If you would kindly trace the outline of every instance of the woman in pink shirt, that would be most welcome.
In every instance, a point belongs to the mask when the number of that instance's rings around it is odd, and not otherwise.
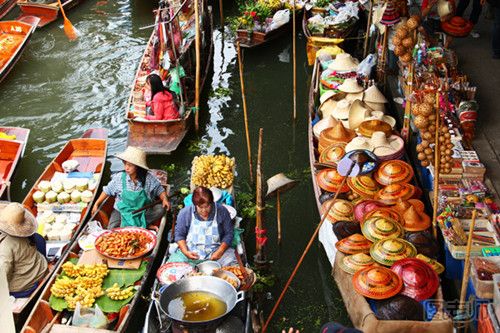
[[[181,118],[172,94],[163,85],[161,78],[156,74],[150,74],[147,78],[146,82],[148,87],[151,92],[151,106],[153,115],[146,115],[146,120],[168,120]]]

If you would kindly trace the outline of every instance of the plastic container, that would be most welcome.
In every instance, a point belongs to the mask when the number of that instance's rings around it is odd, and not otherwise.
[[[494,295],[494,291],[493,289],[494,285],[493,280],[489,281],[490,280],[482,280],[479,278],[478,269],[481,269],[482,263],[486,262],[489,265],[496,265],[499,269],[498,273],[500,273],[500,257],[476,257],[478,258],[473,258],[472,263],[471,277],[474,287],[476,294],[479,298],[484,298],[493,299]]]

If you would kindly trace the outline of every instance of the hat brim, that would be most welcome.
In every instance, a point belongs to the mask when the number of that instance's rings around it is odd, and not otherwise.
[[[38,227],[37,222],[35,217],[29,210],[24,207],[24,222],[22,226],[15,228],[11,222],[12,221],[8,221],[0,220],[0,231],[14,237],[28,237],[33,235],[36,231]],[[10,202],[0,202],[0,210],[3,210]]]
[[[142,168],[146,170],[150,170],[150,168],[146,165],[133,160],[123,153],[118,153],[120,154],[116,154],[115,157],[123,161],[128,162]]]

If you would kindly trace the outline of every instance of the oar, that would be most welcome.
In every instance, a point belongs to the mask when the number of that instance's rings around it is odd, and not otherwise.
[[[61,13],[64,19],[64,31],[67,37],[71,40],[76,40],[78,36],[77,30],[76,29],[69,20],[66,15],[60,0],[57,0],[58,2]]]

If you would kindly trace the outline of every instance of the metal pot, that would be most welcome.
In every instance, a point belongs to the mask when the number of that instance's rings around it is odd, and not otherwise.
[[[186,327],[207,326],[207,325],[211,326],[220,322],[226,315],[232,311],[236,304],[244,299],[244,291],[237,292],[233,286],[227,282],[219,278],[212,276],[190,276],[182,279],[171,284],[161,293],[160,300],[161,309],[174,321]],[[168,307],[171,301],[180,296],[180,294],[195,291],[208,292],[215,295],[221,300],[226,303],[226,312],[220,316],[209,321],[186,321],[170,313]]]

